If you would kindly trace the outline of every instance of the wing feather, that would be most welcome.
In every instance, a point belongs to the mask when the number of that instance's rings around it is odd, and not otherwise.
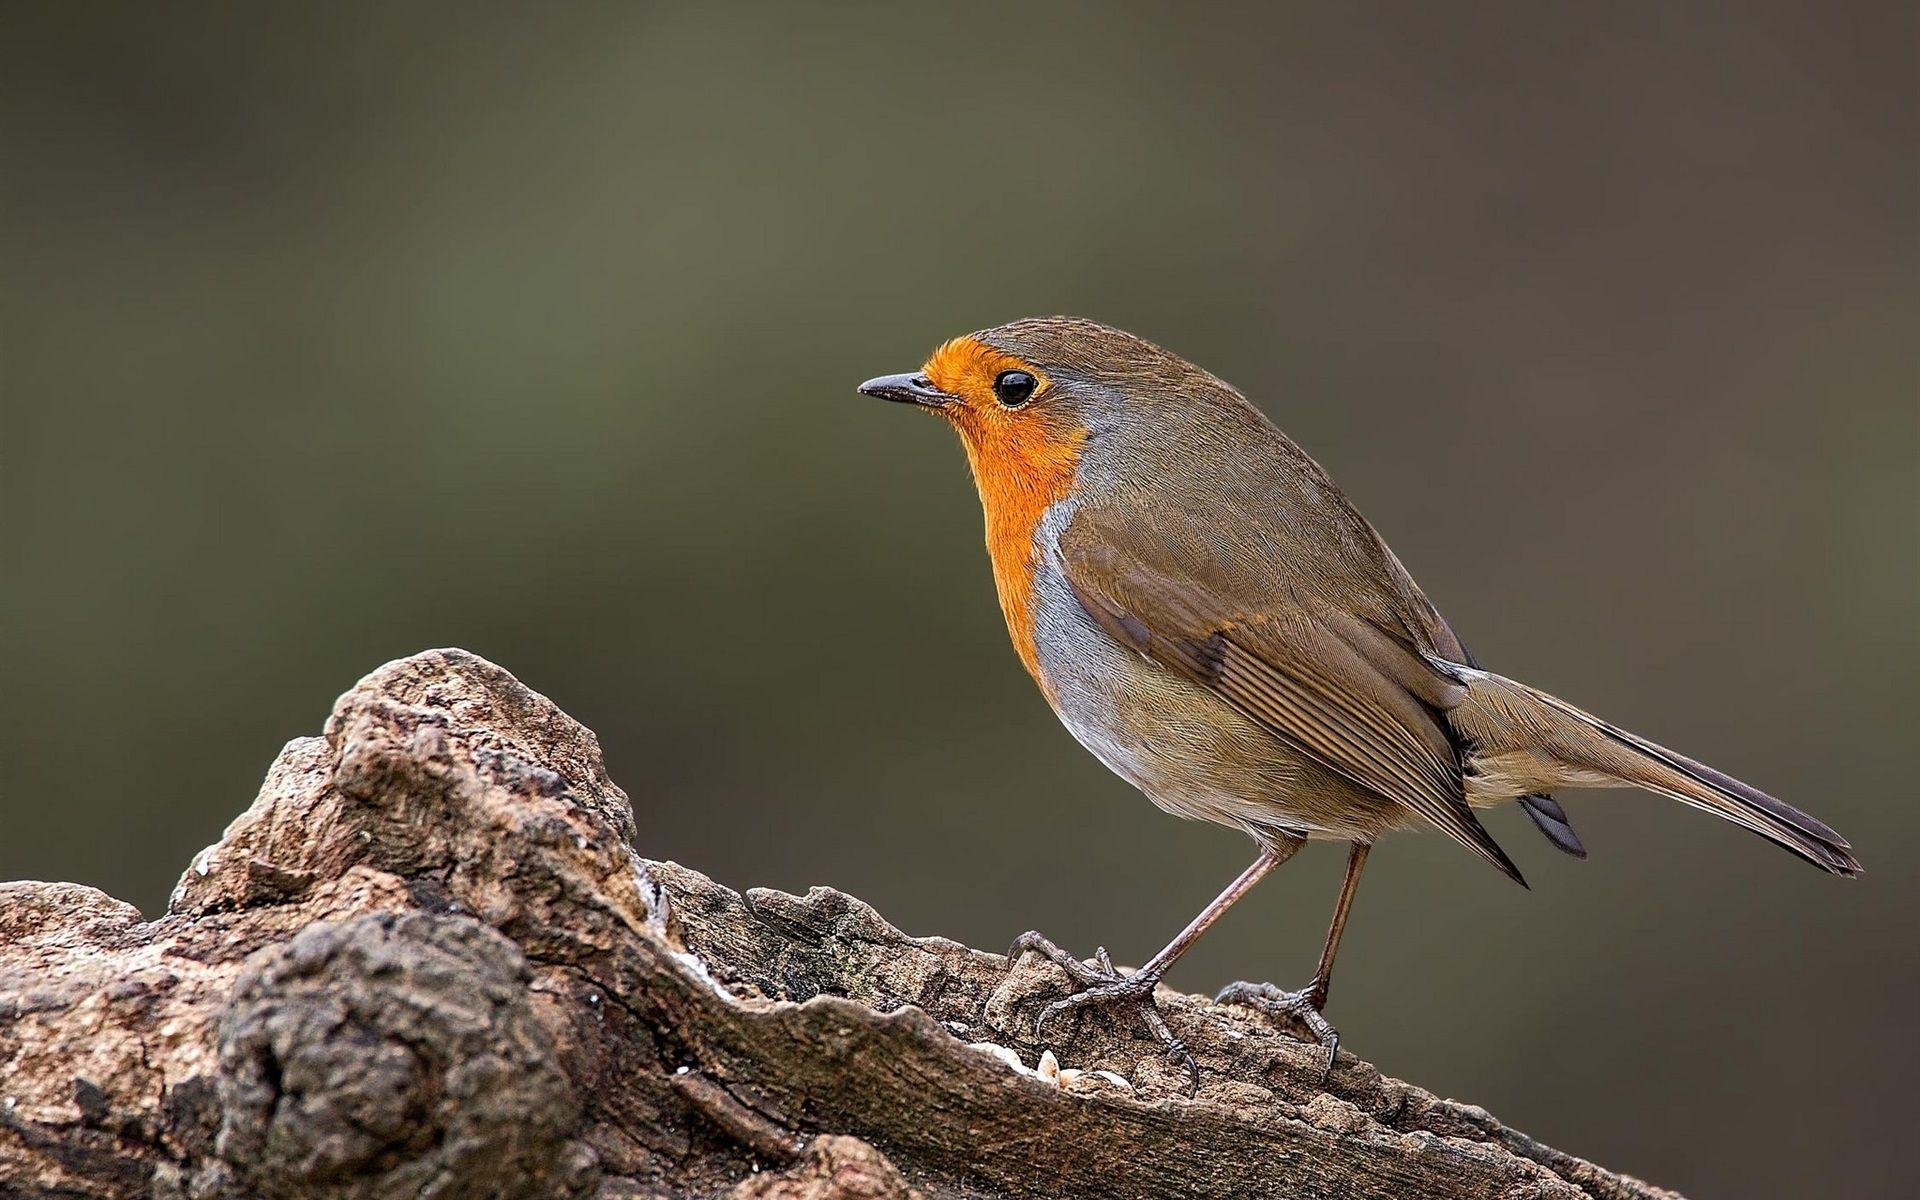
[[[1059,544],[1065,576],[1082,607],[1116,641],[1202,684],[1318,763],[1377,795],[1405,806],[1524,885],[1517,868],[1481,825],[1465,801],[1457,746],[1435,711],[1458,703],[1464,689],[1435,671],[1416,650],[1364,620],[1320,606],[1316,610],[1289,593],[1269,595],[1257,606],[1233,603],[1195,580],[1184,555],[1176,567],[1150,564],[1115,548],[1115,540],[1082,523],[1084,512],[1064,531]]]

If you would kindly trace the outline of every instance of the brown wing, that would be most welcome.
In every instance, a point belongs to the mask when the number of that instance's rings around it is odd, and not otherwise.
[[[1408,643],[1363,617],[1297,596],[1282,584],[1239,602],[1195,580],[1192,568],[1203,547],[1190,541],[1170,546],[1163,539],[1115,538],[1093,511],[1082,511],[1062,534],[1059,546],[1068,581],[1087,613],[1117,641],[1209,688],[1298,750],[1362,787],[1414,811],[1524,885],[1517,869],[1465,803],[1457,748],[1434,711],[1460,703],[1462,688],[1434,671]],[[1245,564],[1225,575],[1245,577]]]

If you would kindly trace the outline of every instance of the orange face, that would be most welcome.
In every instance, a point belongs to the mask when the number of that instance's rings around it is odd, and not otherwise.
[[[961,435],[980,494],[986,520],[986,538],[1000,601],[1017,653],[1045,691],[1035,655],[1032,588],[1035,532],[1048,507],[1071,493],[1087,430],[1080,421],[1048,402],[1051,383],[1042,368],[969,337],[960,337],[938,348],[923,367],[923,376],[951,399],[933,409],[952,423]]]

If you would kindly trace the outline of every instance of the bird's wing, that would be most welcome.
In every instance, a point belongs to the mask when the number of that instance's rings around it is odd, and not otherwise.
[[[1460,703],[1462,688],[1436,672],[1399,632],[1327,601],[1316,589],[1282,577],[1285,563],[1250,571],[1242,544],[1219,545],[1168,523],[1165,514],[1117,516],[1109,509],[1083,508],[1059,537],[1059,553],[1068,582],[1088,615],[1119,642],[1208,688],[1310,758],[1364,788],[1415,812],[1522,883],[1518,869],[1486,832],[1465,802],[1457,747],[1436,713]]]

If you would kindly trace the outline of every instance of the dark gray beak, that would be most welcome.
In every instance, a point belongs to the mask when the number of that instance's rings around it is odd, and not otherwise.
[[[937,389],[926,376],[919,374],[901,374],[879,377],[866,381],[857,389],[860,393],[896,402],[915,404],[931,408],[941,407],[953,401],[954,397]]]

